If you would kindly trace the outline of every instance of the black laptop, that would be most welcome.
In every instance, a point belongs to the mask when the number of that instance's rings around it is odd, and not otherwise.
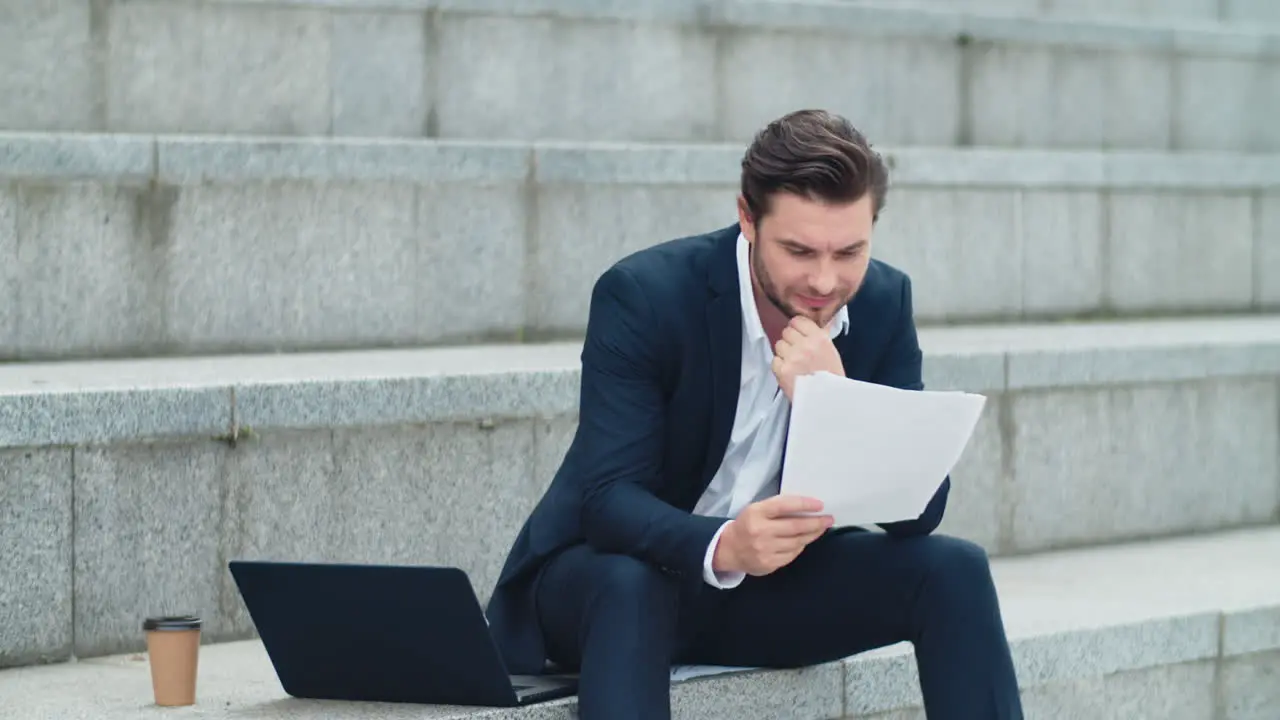
[[[573,695],[577,689],[576,677],[569,675],[514,676],[506,669],[467,574],[458,568],[237,560],[228,566],[285,692],[297,698],[483,706],[519,706]]]

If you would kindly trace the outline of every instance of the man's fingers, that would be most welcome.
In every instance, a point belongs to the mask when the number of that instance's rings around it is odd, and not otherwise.
[[[804,334],[793,325],[786,326],[781,334],[781,339],[793,345],[798,344],[804,339]]]
[[[792,317],[788,324],[788,329],[794,329],[799,334],[803,336],[819,333],[823,330],[811,319],[802,315]]]
[[[794,495],[780,494],[759,502],[764,513],[765,517],[773,519],[803,513],[814,513],[821,512],[824,504],[816,498]]]

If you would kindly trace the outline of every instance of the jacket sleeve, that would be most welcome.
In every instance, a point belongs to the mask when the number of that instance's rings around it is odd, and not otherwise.
[[[662,362],[665,343],[660,327],[639,285],[623,268],[615,266],[601,275],[592,292],[586,335],[582,355],[579,425],[575,442],[582,496],[581,524],[588,543],[600,551],[631,555],[682,575],[701,576],[704,557],[710,542],[727,518],[697,516],[668,504],[654,494],[660,485],[663,460],[666,409],[662,378]]]
[[[898,323],[889,342],[889,347],[872,377],[872,382],[909,390],[923,390],[922,367],[922,352],[919,346],[913,313],[913,307],[910,278],[904,276]],[[918,519],[878,524],[888,535],[900,537],[929,534],[937,528],[943,519],[950,488],[950,477],[943,478],[937,491]]]

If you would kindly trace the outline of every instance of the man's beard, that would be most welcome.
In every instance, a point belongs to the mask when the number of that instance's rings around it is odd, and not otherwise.
[[[768,301],[786,317],[790,320],[798,316],[805,316],[821,326],[825,327],[835,315],[839,308],[831,310],[831,317],[814,319],[810,314],[800,309],[787,305],[780,297],[773,282],[766,269],[759,254],[758,241],[749,245],[751,262],[762,293]]]

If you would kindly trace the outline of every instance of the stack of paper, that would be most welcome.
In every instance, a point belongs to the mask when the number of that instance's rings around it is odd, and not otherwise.
[[[833,514],[836,526],[867,525],[913,519],[919,517],[966,447],[986,402],[985,396],[963,392],[906,390],[848,379],[825,372],[798,377],[794,389],[786,454],[782,472],[781,493],[819,498],[825,505],[821,514]]]

